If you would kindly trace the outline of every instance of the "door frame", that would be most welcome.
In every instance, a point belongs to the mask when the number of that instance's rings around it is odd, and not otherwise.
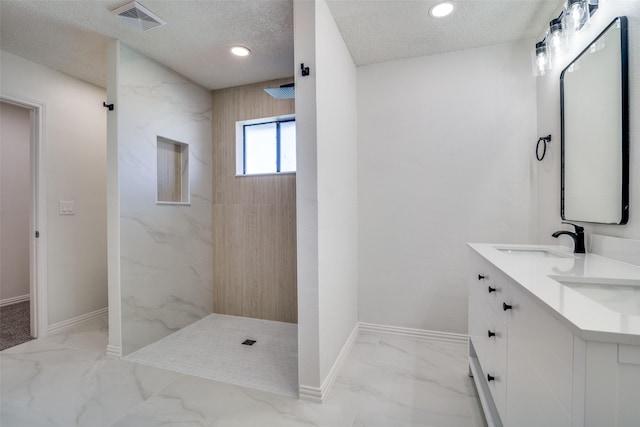
[[[47,265],[46,194],[46,176],[44,164],[46,158],[45,129],[46,105],[36,101],[0,94],[0,101],[30,110],[31,144],[30,166],[31,170],[30,225],[30,239],[29,246],[30,258],[29,262],[30,276],[30,323],[31,335],[36,338],[47,336],[48,331],[47,288]],[[40,235],[36,239],[36,232]]]

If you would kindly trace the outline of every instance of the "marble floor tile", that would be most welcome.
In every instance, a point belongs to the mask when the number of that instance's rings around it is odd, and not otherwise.
[[[23,409],[3,401],[0,407],[0,426],[5,427],[68,427],[69,425],[57,420],[50,418],[45,415],[33,410]]]
[[[150,398],[184,375],[173,372],[138,364],[114,360],[101,360],[83,380],[82,387],[78,396],[76,411],[76,425],[83,426],[109,426],[127,412]]]
[[[161,390],[180,377],[177,373],[124,361],[105,359],[101,353],[67,347],[49,342],[41,351],[31,349],[23,353],[0,354],[0,369],[2,373],[1,394],[3,403],[22,410],[40,414],[46,419],[52,419],[65,425],[84,426],[108,426],[123,414],[149,398],[155,393]]]
[[[55,419],[68,422],[73,420],[75,400],[72,396],[81,388],[83,375],[89,372],[92,368],[101,358],[99,353],[73,349],[58,345],[49,343],[42,349],[31,348],[23,353],[0,354],[0,368],[2,375],[2,381],[0,387],[3,403],[7,402],[23,409],[35,410]]]
[[[278,394],[191,376],[125,360],[105,359],[104,348],[97,352],[105,333],[105,323],[94,322],[59,335],[34,341],[0,352],[0,426],[5,427],[61,427],[84,426],[144,427],[148,426],[283,427],[319,426],[324,427],[401,427],[444,426],[477,427],[485,426],[473,384],[468,375],[466,346],[376,333],[361,332],[325,403],[321,405]]]
[[[482,426],[483,422],[477,408],[477,396],[471,380],[467,374],[467,351],[464,345],[428,341],[388,335],[363,332],[359,337],[334,386],[328,402],[338,401],[357,410],[354,426]]]
[[[297,427],[302,426],[351,427],[355,414],[354,410],[345,409],[338,405],[321,405],[271,393],[194,377],[181,379],[128,414],[115,424],[114,427],[145,427],[174,425],[200,427],[208,426],[263,427]]]

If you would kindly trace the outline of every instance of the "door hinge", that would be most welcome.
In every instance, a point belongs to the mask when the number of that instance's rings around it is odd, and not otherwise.
[[[39,231],[36,231],[35,234],[35,238],[39,238],[40,236],[40,235]]]

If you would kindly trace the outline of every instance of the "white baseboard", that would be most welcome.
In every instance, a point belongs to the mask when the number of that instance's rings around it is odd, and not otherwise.
[[[302,400],[309,401],[317,403],[323,403],[323,394],[321,388],[311,386],[299,385],[299,398]]]
[[[107,314],[109,309],[106,307],[101,309],[63,321],[59,322],[49,325],[48,330],[48,334],[58,333],[69,329],[81,323]]]
[[[359,325],[357,322],[343,346],[328,374],[322,383],[321,387],[317,387],[301,385],[299,387],[299,397],[301,399],[318,403],[323,403],[332,388],[334,383],[356,340],[359,332]]]
[[[122,356],[122,348],[118,346],[108,345],[106,349],[106,357],[109,359],[120,359]]]
[[[468,345],[468,336],[464,334],[460,334],[436,331],[409,328],[375,324],[360,322],[359,325],[359,330],[362,332],[366,331],[373,332],[377,332],[404,336],[422,339],[426,339],[451,343],[454,343]]]
[[[7,299],[0,300],[0,307],[6,306],[23,302],[31,300],[30,299],[30,294],[9,298],[5,298]]]

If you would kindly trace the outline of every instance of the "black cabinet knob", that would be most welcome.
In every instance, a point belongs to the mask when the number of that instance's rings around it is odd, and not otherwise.
[[[490,332],[492,331],[488,330],[488,337],[490,338],[496,336],[496,333],[494,332]]]
[[[478,274],[478,280],[482,280],[486,279],[486,276],[484,275]]]
[[[496,288],[489,286],[488,287],[488,292],[491,293],[496,291]]]
[[[513,308],[512,305],[507,304],[503,302],[503,310],[505,311],[509,310]]]
[[[495,377],[489,374],[487,374],[487,378],[488,382],[496,380],[495,379]]]

